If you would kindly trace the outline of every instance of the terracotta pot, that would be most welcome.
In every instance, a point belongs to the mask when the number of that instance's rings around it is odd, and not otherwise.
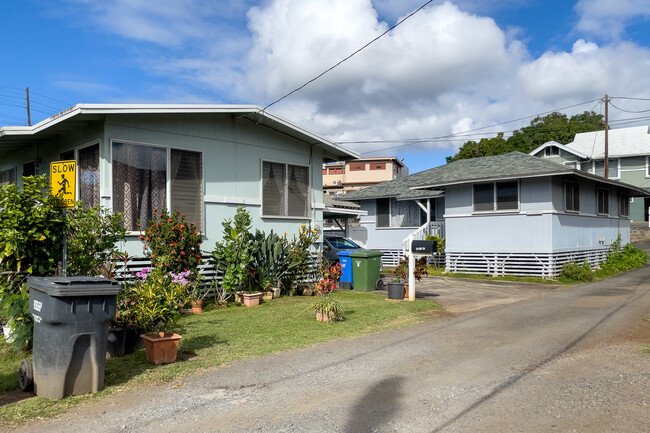
[[[310,288],[304,288],[302,294],[304,296],[312,296],[313,294],[313,290]]]
[[[273,299],[273,293],[270,291],[265,291],[264,293],[263,291],[262,298],[265,302],[266,301]]]
[[[170,332],[165,334],[161,332],[156,334],[146,334],[140,335],[144,341],[147,362],[148,361],[156,364],[176,362],[178,345],[181,336]]]
[[[409,286],[406,282],[404,285],[404,290],[403,299],[408,299],[409,297]]]
[[[256,293],[248,294],[249,293],[244,293],[241,295],[243,299],[243,304],[248,307],[258,306],[262,295],[261,291]]]
[[[330,317],[326,314],[321,312],[320,310],[316,310],[316,320],[320,322],[324,322],[328,323],[329,322],[333,322],[337,321],[337,314],[333,313]]]
[[[202,312],[203,299],[195,301],[192,301],[192,314],[201,314]]]

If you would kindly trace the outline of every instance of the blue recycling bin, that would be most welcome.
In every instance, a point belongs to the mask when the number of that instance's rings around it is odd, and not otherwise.
[[[353,275],[352,272],[353,269],[352,264],[352,259],[349,255],[356,250],[342,250],[337,253],[339,257],[339,262],[341,266],[342,274],[340,278],[339,288],[344,289],[351,290],[352,288]]]

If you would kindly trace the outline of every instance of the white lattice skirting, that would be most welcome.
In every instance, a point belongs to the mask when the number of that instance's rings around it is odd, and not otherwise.
[[[596,248],[598,249],[579,250],[550,253],[486,253],[464,252],[458,253],[446,251],[446,268],[447,272],[495,275],[534,276],[552,278],[559,276],[564,263],[571,262],[581,263],[587,261],[593,267],[605,261],[609,248]]]

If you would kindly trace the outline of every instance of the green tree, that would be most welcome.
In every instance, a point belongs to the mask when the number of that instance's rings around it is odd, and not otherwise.
[[[531,121],[530,125],[514,131],[512,136],[507,139],[503,139],[503,132],[493,138],[481,139],[478,143],[474,141],[469,141],[463,144],[456,155],[447,158],[447,162],[490,155],[504,154],[515,150],[524,153],[528,153],[548,141],[555,141],[561,144],[566,144],[572,141],[577,133],[603,130],[605,126],[603,116],[592,111],[568,117],[564,114],[555,112],[542,117],[538,116]]]

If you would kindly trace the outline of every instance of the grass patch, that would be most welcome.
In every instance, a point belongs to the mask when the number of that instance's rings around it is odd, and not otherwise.
[[[158,381],[174,381],[194,373],[221,366],[228,362],[312,345],[317,343],[335,339],[360,337],[372,333],[412,325],[427,320],[426,312],[443,309],[432,301],[418,300],[411,302],[386,302],[385,297],[372,294],[341,291],[332,295],[340,302],[343,310],[344,320],[333,324],[316,322],[311,305],[316,299],[312,297],[285,297],[262,304],[258,307],[248,308],[231,302],[226,309],[212,309],[209,303],[204,314],[181,317],[173,330],[183,336],[179,346],[179,354],[177,363],[156,366],[145,361],[144,349],[120,358],[106,359],[105,390],[99,393],[65,398],[61,400],[49,400],[37,397],[9,404],[0,407],[0,423],[15,425],[37,418],[52,417],[65,412],[69,407],[96,400],[116,391]],[[0,373],[3,387],[0,394],[18,389],[17,372],[20,361],[25,355],[14,354],[4,345],[0,354]]]
[[[647,355],[650,355],[650,345],[646,345],[645,347],[644,345],[643,353]]]

